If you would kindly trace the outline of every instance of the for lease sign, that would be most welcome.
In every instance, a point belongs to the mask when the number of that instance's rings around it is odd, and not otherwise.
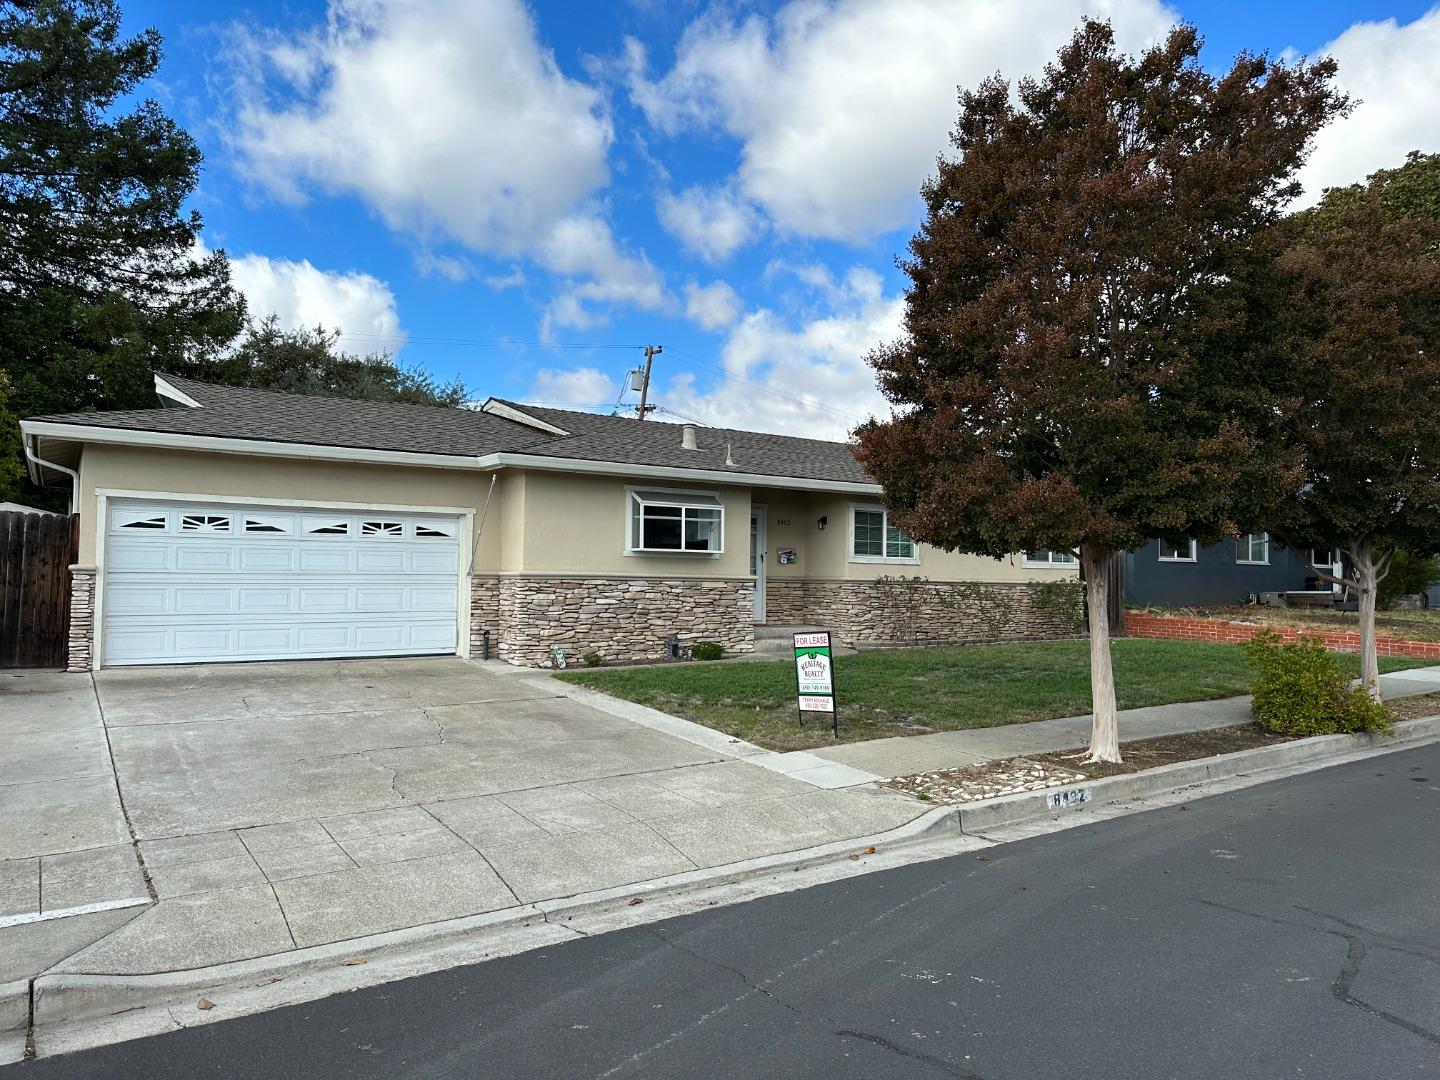
[[[829,631],[796,633],[792,635],[797,683],[797,701],[802,721],[806,714],[829,714],[838,734],[834,689],[833,659]]]

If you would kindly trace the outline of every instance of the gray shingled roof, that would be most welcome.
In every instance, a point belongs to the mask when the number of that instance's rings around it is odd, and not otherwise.
[[[529,406],[509,401],[503,403],[570,433],[560,437],[500,416],[475,410],[299,395],[215,385],[167,375],[165,380],[203,406],[65,414],[30,418],[41,422],[179,434],[460,456],[516,453],[626,465],[700,469],[856,483],[871,483],[846,444],[719,428],[700,427],[697,452],[682,449],[680,425]],[[726,467],[727,444],[734,466]]]

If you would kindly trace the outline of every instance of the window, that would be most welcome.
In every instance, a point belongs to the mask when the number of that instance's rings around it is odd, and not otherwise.
[[[451,524],[442,522],[424,523],[417,522],[414,527],[414,537],[419,538],[453,538],[455,534],[455,527]]]
[[[1269,540],[1268,533],[1252,534],[1241,535],[1237,542],[1237,563],[1246,564],[1269,564]]]
[[[888,516],[883,508],[854,506],[851,513],[851,561],[898,561],[917,562],[916,547],[914,541],[888,522]]]
[[[1159,540],[1159,560],[1173,562],[1195,562],[1197,557],[1197,543],[1193,538],[1182,542],[1179,546],[1164,540]]]
[[[256,515],[245,515],[244,520],[243,531],[248,534],[289,534],[291,530],[291,518],[284,516]]]
[[[121,519],[117,528],[137,530],[165,530],[167,526],[167,516],[162,514],[137,517],[132,517],[128,520]]]
[[[723,551],[724,508],[719,498],[711,494],[660,490],[630,490],[628,494],[629,509],[628,552],[685,552],[718,554]]]
[[[398,538],[403,536],[404,524],[398,521],[387,521],[365,520],[360,523],[360,536],[390,537]]]
[[[230,529],[230,517],[226,515],[184,514],[181,518],[181,532],[218,533],[228,533]]]
[[[350,535],[350,524],[348,520],[328,518],[316,518],[306,521],[305,532],[309,535]]]
[[[1076,564],[1077,558],[1074,553],[1067,551],[1060,551],[1045,549],[1040,549],[1026,552],[1024,558],[1025,566],[1033,567],[1070,566]]]

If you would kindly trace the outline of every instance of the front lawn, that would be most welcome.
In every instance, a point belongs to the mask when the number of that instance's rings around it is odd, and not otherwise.
[[[867,652],[836,659],[836,685],[840,708],[840,741],[846,742],[932,731],[996,726],[1087,713],[1090,707],[1088,642],[1063,641]],[[584,670],[562,673],[559,678],[665,711],[774,750],[794,750],[834,744],[829,729],[808,725],[802,730],[797,722],[793,663],[784,661],[669,665],[618,670]],[[1113,643],[1117,695],[1121,709],[1246,694],[1253,678],[1238,645],[1124,638]],[[1381,657],[1382,672],[1420,665],[1424,662]],[[1341,656],[1341,663],[1358,676],[1358,657]]]

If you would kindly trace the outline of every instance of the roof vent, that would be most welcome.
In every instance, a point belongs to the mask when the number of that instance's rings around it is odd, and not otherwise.
[[[697,426],[691,423],[687,423],[682,426],[682,449],[694,451],[698,450],[697,437]]]

